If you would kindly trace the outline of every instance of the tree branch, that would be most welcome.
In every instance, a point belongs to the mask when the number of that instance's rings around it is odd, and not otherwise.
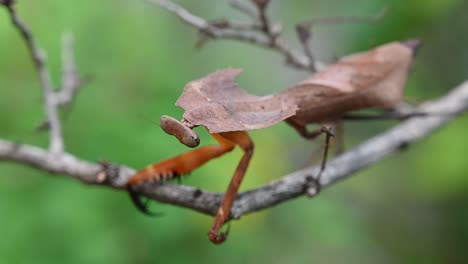
[[[71,33],[67,33],[62,35],[62,73],[61,88],[56,94],[59,105],[65,105],[70,103],[73,99],[77,91],[81,84],[81,80],[76,66],[74,58],[73,45],[73,37]]]
[[[35,66],[38,72],[39,78],[43,91],[45,112],[47,116],[47,123],[50,130],[50,146],[49,148],[52,153],[59,153],[63,152],[63,142],[61,126],[58,114],[56,98],[55,99],[53,85],[48,71],[46,65],[45,53],[40,49],[27,26],[17,15],[12,3],[8,1],[5,5],[9,13],[12,23],[20,33],[26,43]]]
[[[414,110],[418,113],[427,113],[427,115],[413,117],[405,121],[388,131],[370,139],[342,155],[328,162],[327,167],[320,179],[321,188],[326,188],[383,159],[391,154],[403,149],[415,142],[422,139],[463,112],[468,110],[468,80],[453,90],[447,95],[435,101],[426,103]],[[64,153],[58,156],[40,148],[28,145],[17,144],[4,140],[0,140],[0,160],[11,161],[32,166],[51,173],[68,175],[89,184],[107,185],[117,189],[123,189],[130,176],[134,174],[135,170],[126,166],[114,164],[100,164],[82,160],[68,153]],[[261,187],[241,193],[234,202],[231,214],[231,218],[237,219],[246,214],[265,209],[309,193],[316,193],[315,177],[320,169],[318,165],[294,172]],[[167,183],[141,185],[138,191],[143,195],[160,202],[167,203],[192,209],[199,212],[214,216],[224,195],[220,193],[214,193],[192,187]]]
[[[325,64],[319,61],[309,61],[309,58],[292,49],[280,36],[280,26],[265,24],[268,21],[264,12],[260,12],[254,16],[260,23],[261,27],[256,26],[259,23],[255,23],[248,29],[261,29],[259,32],[231,27],[217,27],[215,23],[211,23],[204,19],[191,13],[182,7],[168,0],[146,0],[147,2],[161,7],[175,14],[184,22],[191,26],[196,28],[209,37],[215,39],[229,39],[252,44],[265,48],[271,49],[278,52],[284,56],[288,64],[300,69],[311,72],[311,68],[315,69],[319,69],[323,68]],[[247,11],[246,5],[239,5],[239,1],[231,1],[231,5],[251,16],[253,11]],[[314,67],[309,66],[313,63]],[[229,25],[229,22],[224,25]]]
[[[0,4],[5,6],[9,14],[12,23],[20,33],[27,46],[34,64],[38,73],[41,86],[43,90],[44,105],[47,118],[44,126],[50,129],[49,137],[50,139],[49,151],[54,154],[58,155],[64,152],[64,147],[61,124],[58,111],[58,106],[70,103],[80,84],[80,80],[73,57],[73,40],[70,34],[64,35],[63,40],[63,49],[62,51],[63,63],[62,86],[60,90],[56,92],[46,65],[46,58],[45,54],[37,44],[29,28],[18,16],[14,8],[14,1],[10,0],[8,1],[0,2]]]
[[[363,23],[376,23],[386,15],[387,10],[385,9],[373,16],[351,16],[331,17],[327,17],[312,19],[299,23],[296,27],[296,31],[305,55],[310,61],[315,61],[314,57],[312,53],[311,46],[310,42],[312,33],[312,27],[316,25],[332,24],[333,25],[340,24]],[[315,71],[313,63],[309,66],[312,67],[312,71]]]
[[[89,184],[103,185],[122,190],[135,170],[124,165],[105,163],[97,163],[83,160],[63,151],[63,143],[57,109],[59,105],[68,102],[76,92],[79,83],[76,69],[72,55],[72,43],[70,39],[65,38],[63,52],[64,66],[61,91],[54,92],[50,77],[46,68],[45,59],[27,27],[16,15],[12,0],[0,0],[0,5],[5,5],[9,12],[13,25],[19,30],[29,49],[32,58],[37,69],[44,92],[46,113],[51,130],[50,150],[24,144],[17,144],[0,138],[0,160],[14,162],[57,174],[67,175]],[[415,113],[425,113],[425,115],[415,115],[390,130],[367,141],[329,162],[326,169],[320,177],[320,185],[325,188],[394,153],[423,138],[455,117],[468,109],[468,80],[439,100],[427,103],[415,109]],[[234,202],[230,218],[238,218],[246,214],[264,209],[303,195],[318,193],[316,176],[320,167],[310,167],[292,173],[259,188],[241,193]],[[147,184],[140,186],[140,193],[152,199],[192,209],[206,214],[215,215],[223,196],[221,193],[213,193],[193,187],[163,183]],[[289,54],[290,50],[283,50],[278,39],[274,40],[275,46],[271,46],[271,40],[266,36],[257,43],[257,37],[243,37],[246,32],[228,31],[214,26],[202,19],[192,15],[182,8],[166,0],[146,0],[158,4],[175,13],[186,22],[219,38],[229,38],[245,41],[251,40],[258,45],[276,49],[302,67],[308,67],[307,58]]]

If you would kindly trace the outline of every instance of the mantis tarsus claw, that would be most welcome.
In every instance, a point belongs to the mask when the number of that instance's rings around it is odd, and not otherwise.
[[[220,244],[224,242],[227,238],[229,234],[230,230],[230,224],[228,224],[228,227],[226,231],[225,232],[221,232],[218,234],[213,230],[211,230],[208,234],[209,239],[215,244]]]
[[[128,186],[127,189],[131,199],[133,203],[137,208],[138,210],[146,215],[154,217],[162,216],[163,214],[164,213],[155,212],[151,212],[148,208],[148,201],[144,202],[142,201],[141,196],[141,195],[134,190],[132,186]]]

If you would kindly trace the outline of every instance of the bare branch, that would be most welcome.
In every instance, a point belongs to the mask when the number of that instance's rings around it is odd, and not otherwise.
[[[306,29],[311,30],[313,26],[318,25],[326,25],[324,24],[333,25],[341,24],[372,23],[376,23],[387,15],[388,11],[387,9],[384,9],[372,16],[347,16],[329,17],[325,17],[312,19],[301,22],[300,25]]]
[[[12,23],[20,33],[26,43],[34,63],[38,72],[41,85],[43,91],[45,111],[47,116],[47,122],[50,129],[50,144],[49,148],[52,153],[59,153],[63,152],[63,142],[61,126],[57,109],[57,103],[52,82],[48,71],[46,65],[44,52],[39,48],[29,29],[25,23],[18,17],[12,4],[5,4],[10,16]]]
[[[258,24],[254,23],[248,23],[239,21],[223,19],[212,21],[211,20],[210,24],[215,27],[221,29],[231,29],[243,31],[254,31],[261,30],[262,26]]]
[[[387,9],[384,9],[377,14],[373,16],[353,16],[331,17],[326,17],[313,19],[301,22],[296,27],[297,34],[304,51],[304,54],[308,57],[309,61],[314,62],[314,57],[312,52],[310,46],[311,31],[313,26],[318,25],[333,24],[331,25],[342,24],[370,23],[375,23],[382,19],[387,13]],[[312,71],[315,71],[313,63],[310,66]]]
[[[65,105],[71,102],[77,90],[80,86],[81,82],[74,59],[73,44],[73,36],[69,33],[67,33],[62,35],[62,76],[61,89],[57,92],[57,96],[58,104]]]
[[[269,19],[266,13],[266,10],[269,3],[269,0],[253,0],[252,2],[256,3],[258,14],[258,18],[262,27],[262,31],[269,37],[271,42],[274,42],[277,36],[277,35],[273,33],[271,27]]]
[[[252,44],[277,51],[285,57],[287,63],[299,69],[310,71],[310,65],[311,63],[307,57],[299,54],[298,52],[290,48],[283,39],[280,38],[278,30],[273,30],[275,27],[268,26],[268,31],[263,30],[261,34],[257,34],[243,30],[236,30],[235,28],[217,27],[204,19],[194,15],[182,7],[168,0],[145,0],[149,3],[157,5],[175,14],[184,22],[196,28],[208,36],[214,39],[229,39]],[[315,69],[320,69],[324,67],[323,63],[318,61],[314,61]],[[266,20],[262,22],[267,22]]]
[[[181,20],[190,25],[203,31],[211,32],[212,30],[216,31],[217,30],[211,28],[210,23],[209,23],[205,20],[199,17],[192,14],[185,9],[178,5],[167,0],[145,0],[149,3],[158,5],[173,13],[175,13]]]
[[[367,167],[427,136],[443,125],[468,109],[468,80],[437,101],[427,103],[414,110],[420,113],[427,113],[427,115],[410,118],[388,131],[368,140],[344,154],[330,161],[320,178],[320,185],[324,188],[350,176],[354,173]],[[70,154],[66,153],[56,156],[45,150],[33,146],[16,144],[0,139],[0,160],[11,161],[32,166],[53,173],[68,175],[87,183],[111,186],[118,189],[122,189],[135,170],[125,166],[97,164],[82,160]],[[268,208],[275,205],[306,194],[317,193],[315,179],[321,167],[315,166],[294,172],[259,188],[241,193],[234,202],[231,214],[231,218],[238,218],[246,214]],[[141,194],[158,201],[188,208],[207,214],[215,215],[223,196],[221,193],[213,193],[193,187],[165,183],[161,184],[145,184],[140,187]]]
[[[35,146],[18,144],[0,139],[0,160],[4,160],[13,161],[30,166],[56,174],[61,174],[71,176],[80,180],[86,183],[96,183],[96,175],[102,170],[100,165],[81,160],[67,153],[63,153],[58,155],[52,154],[46,150]]]
[[[43,90],[44,102],[44,106],[46,114],[46,121],[38,127],[41,128],[48,128],[50,131],[49,136],[50,140],[49,147],[49,151],[55,155],[59,155],[63,153],[64,147],[61,124],[58,111],[59,106],[67,104],[71,102],[75,94],[81,83],[74,60],[73,53],[73,40],[71,34],[64,34],[62,42],[63,42],[62,55],[63,65],[62,82],[60,90],[56,92],[46,65],[46,58],[44,53],[37,44],[31,32],[28,27],[18,16],[13,6],[14,1],[10,0],[5,2],[0,2],[8,10],[12,23],[20,33],[27,46],[39,76],[40,83]]]

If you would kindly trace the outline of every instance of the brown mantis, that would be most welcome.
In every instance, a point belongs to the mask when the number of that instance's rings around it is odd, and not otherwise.
[[[388,43],[366,52],[350,55],[314,74],[305,80],[276,94],[265,96],[252,95],[241,89],[235,84],[235,77],[242,71],[235,69],[224,69],[187,84],[183,93],[175,104],[185,110],[182,121],[166,116],[161,117],[161,127],[165,132],[174,136],[187,147],[195,147],[199,145],[199,137],[192,129],[198,126],[205,126],[210,134],[216,139],[219,145],[204,146],[194,150],[151,165],[132,176],[127,185],[133,200],[141,211],[148,213],[147,209],[137,198],[134,187],[145,182],[159,182],[186,174],[207,162],[232,150],[235,146],[239,146],[244,153],[236,169],[208,234],[209,239],[214,243],[222,243],[228,234],[220,232],[221,227],[229,218],[230,211],[253,153],[254,145],[246,131],[269,127],[284,120],[306,139],[313,139],[322,134],[327,134],[327,143],[332,133],[323,125],[335,122],[351,111],[369,108],[393,108],[402,101],[402,97],[408,74],[418,42],[414,41]],[[321,128],[314,131],[307,131],[307,124],[321,124]],[[319,174],[315,179],[319,183]]]

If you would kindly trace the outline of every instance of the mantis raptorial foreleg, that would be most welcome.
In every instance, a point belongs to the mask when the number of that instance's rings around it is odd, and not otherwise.
[[[211,159],[218,157],[230,151],[234,148],[235,144],[225,138],[219,134],[210,134],[218,141],[219,145],[212,145],[204,146],[194,150],[148,166],[142,170],[133,175],[128,184],[132,186],[147,182],[158,182],[169,179],[186,174],[201,166]]]
[[[208,161],[212,159],[220,156],[230,151],[234,148],[235,144],[228,140],[218,134],[211,134],[217,141],[220,145],[212,145],[204,146],[194,150],[165,160],[157,163],[152,164],[141,170],[131,177],[127,184],[127,188],[132,199],[136,207],[142,212],[149,215],[155,215],[147,209],[147,205],[140,201],[138,193],[134,189],[135,186],[147,182],[160,182],[184,175],[201,166]]]
[[[215,133],[211,134],[217,141],[220,145],[211,145],[202,147],[197,149],[174,157],[148,166],[134,175],[127,184],[132,200],[139,209],[146,214],[151,214],[143,203],[137,199],[137,195],[133,189],[134,186],[147,182],[158,182],[173,178],[190,172],[212,159],[220,156],[230,151],[237,145],[245,152],[241,159],[228,187],[221,205],[216,215],[208,235],[211,241],[215,243],[221,243],[226,239],[227,235],[220,232],[222,225],[228,220],[232,204],[237,195],[241,183],[246,171],[253,152],[253,143],[247,133],[243,131],[232,131],[234,132]]]

